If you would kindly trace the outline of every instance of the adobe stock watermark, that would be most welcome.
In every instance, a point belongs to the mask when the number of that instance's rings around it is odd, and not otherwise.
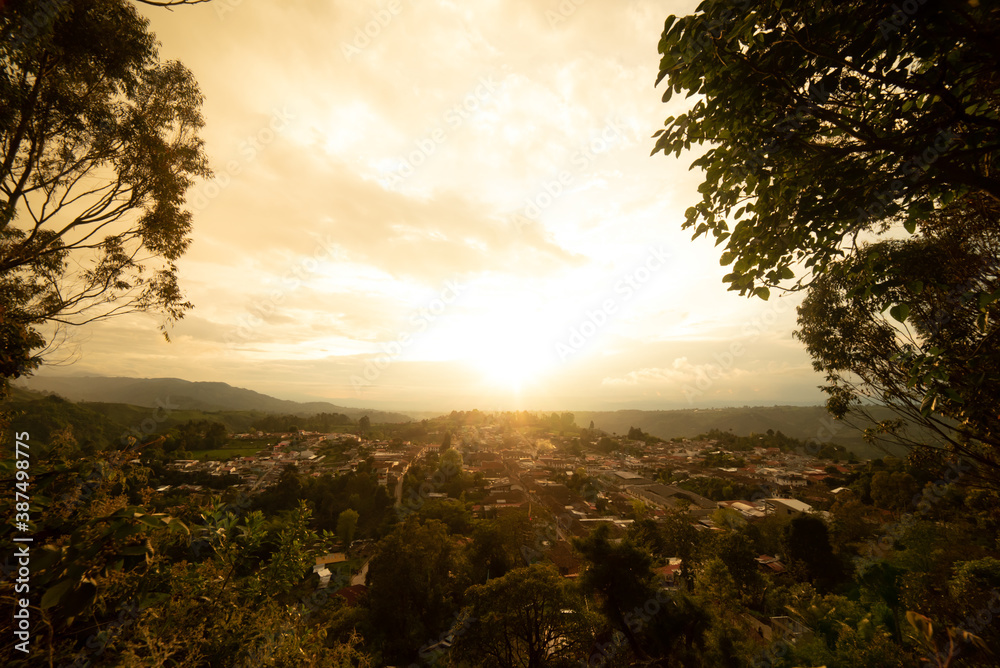
[[[214,8],[218,18],[222,20],[230,13],[232,13],[238,7],[242,5],[244,0],[214,0],[211,4]]]
[[[733,368],[737,360],[747,353],[747,345],[755,343],[763,333],[772,329],[777,321],[780,314],[787,312],[788,308],[787,303],[780,299],[768,302],[768,307],[764,313],[744,325],[742,334],[747,340],[740,340],[732,342],[726,351],[713,355],[714,364],[708,364],[697,367],[696,378],[693,385],[689,383],[685,384],[682,391],[689,404],[693,404],[695,400],[700,397],[728,372]]]
[[[252,339],[255,331],[264,325],[269,317],[275,313],[283,301],[319,270],[321,262],[334,259],[337,255],[337,245],[331,237],[328,235],[322,239],[318,239],[311,255],[302,256],[282,275],[280,285],[266,296],[254,302],[239,320],[239,324],[223,337],[227,348],[232,350]]]
[[[587,0],[561,0],[554,8],[546,10],[544,15],[551,29],[566,22],[569,18],[575,14],[577,10],[587,2]]]
[[[772,138],[765,144],[754,147],[747,158],[736,168],[735,172],[741,179],[745,179],[755,171],[760,170],[766,163],[766,157],[794,137],[802,126],[807,116],[806,112],[822,107],[833,96],[833,91],[827,90],[825,82],[821,81],[816,85],[811,85],[806,95],[806,100],[799,104],[779,121],[774,124],[774,128],[780,131],[780,135]]]
[[[244,167],[250,163],[287,128],[290,121],[294,121],[296,116],[285,108],[274,110],[268,123],[254,134],[246,136],[240,143],[238,147],[239,159],[233,158],[226,162],[224,169],[209,180],[199,185],[188,198],[187,203],[196,211],[202,211],[227,188],[232,184],[234,178],[243,172]]]
[[[467,288],[456,279],[446,281],[436,297],[412,315],[409,321],[413,326],[406,331],[402,332],[394,339],[381,344],[382,352],[366,361],[362,373],[351,375],[351,383],[360,395],[363,389],[372,385],[380,376],[414,341],[422,333],[438,318],[442,316]]]
[[[574,354],[582,350],[590,339],[594,338],[603,327],[618,313],[621,306],[627,302],[665,266],[669,257],[664,249],[650,247],[645,259],[638,267],[627,273],[616,282],[613,289],[616,296],[605,298],[597,308],[587,310],[579,322],[570,327],[567,339],[556,342],[555,349],[561,361],[565,361]]]
[[[643,632],[646,628],[661,611],[669,605],[674,604],[673,594],[663,589],[658,589],[653,596],[646,600],[642,606],[637,606],[623,615],[623,619],[632,635],[637,635]],[[626,634],[619,629],[615,629],[609,642],[597,645],[597,651],[590,654],[586,661],[580,661],[579,665],[583,667],[603,668],[609,665],[616,665],[619,655],[630,647]]]
[[[896,32],[909,21],[909,19],[916,15],[925,4],[927,4],[928,0],[906,0],[900,3],[892,5],[893,13],[887,18],[879,21],[878,25],[882,39],[888,39],[890,35]]]
[[[408,178],[436,152],[437,148],[447,140],[449,131],[455,130],[467,120],[491,103],[498,87],[491,77],[482,77],[475,88],[463,97],[461,101],[448,109],[442,116],[442,124],[437,125],[422,137],[414,141],[415,148],[398,161],[403,164],[387,179],[389,188],[396,188],[404,179]]]
[[[447,654],[447,650],[441,645],[445,642],[452,643],[463,635],[478,619],[472,616],[468,611],[460,610],[454,614],[447,628],[436,638],[431,638],[421,646],[418,652],[420,663],[412,663],[406,668],[420,668],[420,664],[429,665],[439,665],[438,662]]]
[[[624,143],[628,140],[624,130],[625,122],[619,117],[614,117],[601,129],[593,133],[591,139],[579,145],[569,160],[573,168],[560,170],[552,179],[545,181],[537,191],[526,199],[522,208],[514,217],[514,226],[519,233],[523,228],[537,223],[542,212],[551,206],[574,184],[577,175],[587,170],[599,156],[606,153],[618,143]]]
[[[85,646],[79,650],[72,663],[61,664],[60,668],[81,668],[96,665],[90,657],[96,658],[102,656],[110,643],[123,632],[125,628],[135,623],[140,618],[140,608],[137,601],[133,600],[118,608],[118,616],[99,631],[92,634],[87,638]]]
[[[120,444],[130,449],[140,446],[142,437],[151,435],[157,432],[160,424],[167,420],[172,410],[180,410],[180,405],[172,404],[169,396],[164,400],[156,399],[154,409],[150,417],[144,419],[138,424],[131,427],[120,436]]]
[[[734,9],[726,8],[721,12],[719,17],[706,22],[706,24],[698,33],[693,42],[698,46],[695,55],[699,54],[707,48],[712,45],[714,40],[719,39],[723,33],[723,29],[733,23],[739,15],[746,12],[753,4],[752,0],[740,0]]]
[[[357,26],[354,31],[353,38],[350,43],[341,41],[340,46],[342,54],[347,62],[350,62],[372,44],[403,10],[403,0],[389,0],[384,5],[370,11],[368,20],[361,26]]]

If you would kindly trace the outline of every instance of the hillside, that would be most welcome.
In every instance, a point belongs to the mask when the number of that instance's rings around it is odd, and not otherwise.
[[[630,427],[638,427],[650,434],[666,439],[677,437],[692,437],[714,429],[732,432],[739,435],[748,435],[752,433],[764,433],[769,429],[780,431],[789,436],[805,440],[816,438],[823,442],[830,442],[847,447],[861,458],[882,457],[884,452],[865,443],[859,431],[845,424],[832,421],[824,407],[775,406],[705,409],[691,409],[660,411],[622,410],[611,412],[598,412],[584,411],[574,412],[576,424],[585,427],[593,420],[595,427],[611,433],[627,433]],[[885,417],[890,417],[889,412],[885,410]]]
[[[123,422],[89,406],[68,401],[58,396],[47,396],[14,387],[9,398],[0,404],[0,408],[10,417],[12,432],[29,432],[33,443],[49,444],[55,433],[68,430],[81,446],[89,451],[102,450],[119,441],[124,433]]]
[[[308,416],[320,413],[343,413],[355,421],[366,414],[373,423],[400,423],[412,421],[410,416],[400,413],[340,406],[326,402],[309,402],[305,403],[279,399],[247,389],[234,387],[223,382],[194,382],[172,378],[146,379],[115,377],[36,376],[19,380],[16,385],[38,392],[52,392],[72,401],[97,402],[155,408],[160,404],[168,403],[176,410],[187,410],[211,412],[226,411],[251,411]]]

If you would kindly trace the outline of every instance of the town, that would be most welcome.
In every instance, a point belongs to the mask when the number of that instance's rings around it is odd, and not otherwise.
[[[609,524],[613,536],[621,537],[636,520],[664,518],[669,513],[682,513],[698,531],[723,531],[732,520],[751,522],[772,515],[787,517],[808,513],[830,520],[829,510],[838,499],[855,494],[843,481],[863,465],[841,447],[797,442],[776,432],[739,438],[722,431],[699,438],[659,439],[634,428],[626,436],[575,426],[571,414],[553,415],[547,422],[517,414],[468,412],[425,422],[422,435],[409,440],[373,436],[349,431],[326,433],[302,430],[271,433],[257,432],[232,434],[232,442],[270,443],[254,454],[220,459],[174,459],[166,468],[189,477],[225,479],[228,494],[256,495],[279,483],[283,470],[314,478],[342,476],[360,472],[369,473],[394,501],[396,514],[401,520],[427,503],[451,498],[466,505],[475,519],[494,519],[507,511],[528,510],[529,516],[549,519],[553,535],[526,552],[525,560],[542,557],[554,563],[564,576],[576,576],[582,568],[570,545],[572,538],[586,537],[597,524]],[[221,485],[180,484],[158,486],[159,495],[218,495]],[[458,464],[447,476],[437,471],[443,451],[454,450]],[[784,569],[777,557],[760,554],[758,562],[772,572]],[[679,558],[660,569],[669,582],[681,566]],[[412,471],[424,472],[418,479]]]

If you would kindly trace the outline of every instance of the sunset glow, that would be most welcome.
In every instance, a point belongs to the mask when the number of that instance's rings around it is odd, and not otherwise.
[[[182,288],[196,308],[172,327],[171,344],[162,343],[154,316],[138,316],[97,325],[72,339],[73,372],[224,381],[281,396],[420,408],[461,407],[528,394],[553,407],[601,404],[688,407],[684,386],[699,382],[698,369],[719,368],[700,401],[726,402],[736,393],[748,402],[819,401],[818,382],[804,351],[791,339],[795,310],[726,293],[716,248],[680,229],[685,209],[696,200],[700,174],[687,169],[699,150],[678,159],[650,156],[652,132],[690,101],[663,102],[653,84],[658,64],[656,45],[665,15],[692,11],[696,3],[640,0],[615,6],[586,2],[564,16],[544,2],[404,3],[385,25],[372,23],[377,3],[332,2],[233,3],[219,0],[173,12],[143,8],[162,44],[162,57],[180,59],[195,75],[205,96],[204,139],[215,177],[195,184],[187,196],[194,218],[193,244],[178,265]],[[714,359],[736,341],[747,343],[749,353],[724,369]],[[746,328],[767,313],[774,317],[750,342]]]

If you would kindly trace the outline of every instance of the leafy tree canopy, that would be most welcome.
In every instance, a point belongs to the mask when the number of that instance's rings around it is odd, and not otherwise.
[[[147,21],[125,0],[74,0],[60,3],[18,0],[7,3],[0,17],[0,208],[0,330],[13,360],[4,359],[3,374],[14,377],[38,362],[25,352],[39,345],[38,325],[78,325],[132,311],[161,311],[169,319],[180,318],[189,307],[178,286],[176,261],[188,247],[192,216],[184,207],[184,194],[195,178],[211,175],[198,133],[202,125],[201,94],[191,73],[179,62],[161,62]]]
[[[658,48],[662,55],[657,83],[666,79],[665,103],[682,90],[697,99],[688,111],[667,119],[653,150],[677,153],[704,142],[712,146],[692,164],[705,170],[701,201],[687,210],[685,226],[726,244],[720,263],[734,267],[724,279],[732,289],[768,298],[769,286],[785,285],[796,276],[794,266],[822,273],[863,233],[904,227],[912,232],[930,212],[974,191],[1000,200],[997,46],[1000,42],[1000,9],[992,3],[926,2],[915,16],[897,25],[892,20],[900,8],[890,0],[788,4],[774,0],[737,6],[721,0],[705,0],[692,16],[667,18]]]

